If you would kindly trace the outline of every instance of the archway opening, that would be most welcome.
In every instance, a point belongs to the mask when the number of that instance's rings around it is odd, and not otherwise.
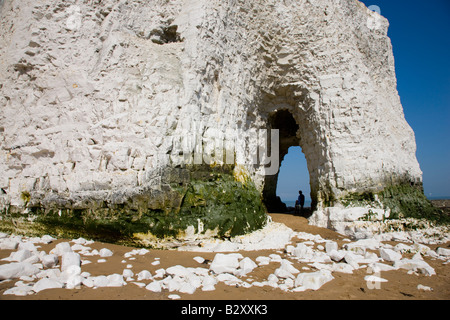
[[[310,185],[310,179],[305,157],[300,146],[294,146],[289,148],[288,152],[285,156],[280,166],[278,177],[276,194],[287,207],[287,212],[295,212],[295,201],[298,199],[299,193],[297,192],[302,191],[305,197],[305,210],[301,213],[305,215],[310,211],[311,206]]]
[[[282,196],[285,201],[297,199],[299,190],[302,190],[308,200],[310,199],[309,180],[309,174],[306,165],[305,156],[301,152],[300,148],[299,129],[299,125],[290,111],[286,109],[281,109],[269,115],[268,121],[270,128],[279,130],[279,163],[284,165],[281,177],[287,176],[292,186],[290,193],[285,196],[277,192],[277,188],[280,175],[280,170],[277,174],[266,176],[264,182],[263,197],[264,203],[269,212],[274,213],[287,212],[287,206],[282,200]],[[293,147],[292,156],[287,157],[287,162],[284,161],[291,147]],[[295,166],[296,162],[298,166],[303,164],[303,170]],[[303,180],[294,186],[296,179]],[[281,190],[289,188],[282,184]],[[302,177],[298,177],[298,172],[303,172]],[[294,165],[290,164],[293,160]],[[305,174],[308,179],[304,178]],[[293,196],[296,192],[297,196]]]

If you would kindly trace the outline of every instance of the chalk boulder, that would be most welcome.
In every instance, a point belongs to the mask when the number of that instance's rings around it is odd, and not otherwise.
[[[73,252],[73,251],[69,242],[61,242],[56,245],[55,248],[50,251],[51,254],[54,254],[58,256],[62,256],[65,253],[69,252]]]
[[[80,267],[81,263],[81,259],[79,254],[72,252],[66,252],[62,255],[61,264],[61,271],[63,271],[63,272],[72,266]]]
[[[239,255],[235,254],[225,254],[219,253],[215,255],[215,257],[210,266],[210,270],[217,274],[226,273],[234,273],[235,271],[239,266]]]
[[[330,281],[334,279],[330,271],[326,270],[322,270],[312,273],[300,273],[297,277],[295,281],[295,287],[294,291],[317,290],[321,288],[325,284]]]
[[[423,260],[417,259],[403,259],[395,261],[394,266],[395,268],[399,268],[408,270],[420,273],[425,275],[428,276],[436,275],[436,273],[433,267],[431,267],[428,263]]]
[[[47,278],[43,278],[34,284],[33,289],[34,292],[39,293],[40,291],[57,288],[62,288],[64,284],[56,280]]]
[[[45,268],[51,268],[57,265],[59,261],[58,256],[54,254],[47,254],[49,255],[44,255],[42,258],[42,263]]]
[[[40,270],[39,268],[27,262],[17,262],[19,263],[14,263],[4,264],[0,265],[0,280],[5,280],[17,278],[24,276],[31,276],[37,274]]]
[[[380,256],[383,260],[387,261],[392,262],[402,259],[402,257],[401,253],[395,251],[390,249],[382,248],[378,251],[380,252]]]
[[[450,249],[439,247],[438,249],[437,247],[436,253],[441,256],[448,257],[450,257]]]

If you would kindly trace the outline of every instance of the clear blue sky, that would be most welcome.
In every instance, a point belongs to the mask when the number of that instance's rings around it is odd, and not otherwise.
[[[366,6],[377,5],[381,10],[381,14],[389,20],[390,25],[388,34],[392,42],[395,60],[399,94],[402,102],[406,119],[415,132],[417,147],[417,157],[423,172],[425,195],[433,197],[450,197],[450,0],[432,0],[426,1],[420,0],[362,0]],[[279,176],[278,189],[278,194],[284,201],[296,199],[297,190],[302,189],[309,199],[309,177],[304,156],[298,148],[291,148],[282,164]]]

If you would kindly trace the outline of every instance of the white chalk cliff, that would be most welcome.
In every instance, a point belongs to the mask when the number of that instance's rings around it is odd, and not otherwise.
[[[406,185],[421,189],[422,173],[417,162],[414,133],[405,120],[397,89],[393,52],[387,33],[388,21],[356,0],[274,0],[254,1],[232,0],[120,0],[60,1],[3,0],[1,6],[0,33],[0,179],[2,211],[22,211],[50,214],[48,208],[64,213],[113,215],[114,210],[128,209],[136,213],[131,222],[162,211],[168,216],[183,212],[184,206],[206,208],[197,219],[196,231],[201,231],[214,207],[197,181],[205,181],[209,168],[213,171],[209,187],[220,188],[219,180],[228,174],[252,192],[254,188],[268,207],[274,201],[277,175],[264,176],[264,164],[253,164],[256,145],[250,141],[256,129],[280,129],[279,155],[281,160],[290,146],[301,146],[307,160],[314,206],[320,214],[319,224],[327,225],[326,208],[341,205],[340,199],[363,193],[377,194],[389,187]],[[186,146],[182,139],[191,135],[199,135],[205,149],[208,141],[221,136],[231,141],[241,141],[242,152],[235,152],[235,164],[217,174],[218,164],[197,167],[182,161],[181,155],[194,146]],[[238,194],[233,201],[239,203],[244,196]]]

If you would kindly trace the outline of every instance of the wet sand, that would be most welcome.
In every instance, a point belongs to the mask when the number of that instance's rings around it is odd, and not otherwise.
[[[184,300],[301,300],[309,299],[342,300],[390,300],[433,299],[446,300],[450,299],[450,264],[443,265],[443,261],[424,256],[425,261],[436,270],[436,275],[431,276],[408,274],[406,270],[398,270],[386,272],[381,272],[381,277],[387,279],[387,283],[381,283],[378,289],[371,289],[363,278],[369,274],[367,268],[355,270],[353,274],[348,274],[333,272],[334,280],[325,284],[317,291],[310,290],[303,292],[287,292],[269,286],[248,288],[228,286],[221,282],[215,286],[216,290],[205,292],[199,289],[193,294],[187,294],[165,290],[160,293],[154,293],[129,282],[126,286],[114,288],[104,287],[95,289],[82,286],[77,289],[48,289],[32,295],[25,296],[3,295],[4,291],[14,286],[16,280],[0,282],[0,300],[156,300],[169,300],[168,295],[177,294]],[[95,242],[89,246],[93,249],[107,248],[113,251],[113,256],[105,258],[107,262],[101,263],[96,263],[100,256],[82,257],[93,262],[82,266],[82,271],[91,272],[91,276],[106,275],[116,273],[121,274],[128,264],[132,265],[131,269],[135,275],[143,270],[149,270],[153,275],[157,269],[180,265],[187,267],[203,267],[208,268],[208,264],[200,264],[192,258],[199,256],[211,261],[217,253],[211,252],[186,252],[163,250],[152,250],[144,255],[135,255],[129,258],[124,258],[125,253],[130,252],[133,248],[104,243]],[[295,216],[287,214],[271,214],[273,221],[283,223],[295,231],[319,234],[322,238],[336,241],[340,246],[344,244],[343,236],[327,229],[310,226],[305,218]],[[245,278],[248,282],[263,281],[279,267],[279,263],[272,263],[255,269]],[[240,251],[244,257],[250,257],[253,261],[259,256],[266,256],[275,253],[287,258],[284,252],[280,250]],[[69,241],[65,239],[60,239],[46,245],[41,245],[40,250],[50,251],[58,242]],[[416,289],[419,284],[430,287],[434,290],[430,292]],[[300,270],[309,265],[295,261],[293,266]],[[0,250],[0,259],[10,255],[11,250]],[[427,245],[432,249],[439,247],[450,248],[450,243],[438,245]],[[293,238],[291,243],[295,246],[300,240]],[[154,259],[159,257],[160,265],[151,265],[158,260]],[[147,285],[152,280],[142,280]],[[403,257],[410,258],[409,254],[403,254]],[[393,245],[399,242],[388,242]],[[315,270],[311,268],[310,272]]]

